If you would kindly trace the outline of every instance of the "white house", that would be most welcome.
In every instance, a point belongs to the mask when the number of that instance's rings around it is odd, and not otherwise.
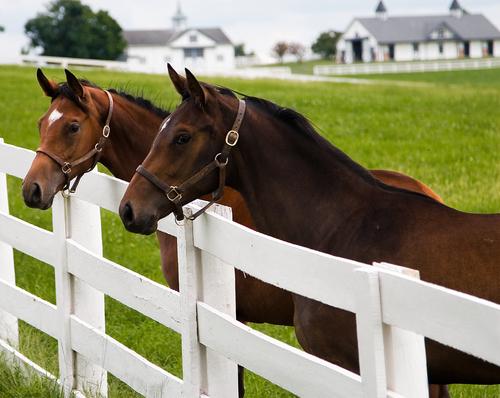
[[[223,71],[235,68],[234,46],[230,40],[220,28],[201,28],[187,27],[187,19],[178,5],[176,14],[172,18],[172,28],[163,30],[124,30],[123,35],[128,44],[126,52],[127,61],[132,69],[148,72],[165,72],[167,62],[171,63],[174,67],[181,70],[185,67],[198,73],[206,71]]]
[[[378,4],[375,17],[363,18],[355,18],[350,24],[339,40],[337,46],[337,61],[344,63],[382,61],[403,61],[492,57],[500,57],[500,31],[484,16],[480,14],[470,14],[462,8],[457,0],[453,0],[447,15],[420,16],[390,16],[382,0]]]

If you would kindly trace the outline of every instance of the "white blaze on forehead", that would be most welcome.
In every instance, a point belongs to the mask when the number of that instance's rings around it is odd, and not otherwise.
[[[161,131],[166,128],[166,127],[170,121],[170,117],[166,119],[162,124],[160,128],[160,132]]]
[[[56,109],[52,111],[52,112],[49,116],[48,120],[49,124],[49,126],[55,122],[56,121],[60,119],[63,115],[63,114]]]

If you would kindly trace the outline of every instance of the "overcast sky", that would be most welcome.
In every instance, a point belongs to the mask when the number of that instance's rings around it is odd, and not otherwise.
[[[181,8],[188,18],[188,26],[204,27],[221,26],[234,43],[245,42],[247,50],[254,50],[263,58],[269,56],[272,45],[278,40],[297,41],[309,46],[320,32],[331,29],[343,30],[354,16],[371,16],[378,0],[284,0],[280,1],[260,0],[181,0]],[[136,1],[114,0],[82,0],[95,10],[100,9],[107,9],[124,29],[139,29],[170,28],[171,18],[177,6],[177,0],[142,0]],[[0,34],[0,49],[4,56],[8,53],[16,53],[27,41],[23,32],[23,26],[28,19],[34,17],[37,12],[44,10],[47,0],[0,0],[0,24],[7,30]],[[452,0],[421,0],[417,1],[399,0],[384,0],[391,15],[446,13]],[[500,0],[461,0],[461,5],[472,13],[483,13],[500,29]]]

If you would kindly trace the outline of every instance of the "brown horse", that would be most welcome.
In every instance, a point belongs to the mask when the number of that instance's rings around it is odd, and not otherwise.
[[[121,202],[120,215],[127,229],[141,233],[153,233],[158,219],[174,211],[181,205],[217,189],[221,181],[215,170],[193,184],[183,183],[216,158],[217,163],[226,164],[227,184],[242,193],[259,231],[296,244],[369,264],[384,261],[418,269],[425,280],[500,303],[498,263],[500,256],[500,215],[476,215],[459,212],[423,195],[389,186],[377,180],[366,170],[320,136],[306,119],[293,110],[283,108],[262,99],[247,97],[239,138],[230,129],[241,114],[242,104],[230,90],[200,84],[188,70],[186,80],[170,69],[171,79],[184,100],[160,131],[142,167],[164,184],[177,185],[183,196],[180,202],[171,201],[141,172],[134,176]],[[309,352],[352,371],[359,372],[354,315],[294,294],[296,333],[302,346]],[[478,384],[500,384],[500,368],[474,357],[426,339],[429,382],[439,384],[459,383]],[[228,144],[236,144],[229,153]],[[180,136],[184,145],[177,145]]]
[[[25,202],[28,206],[43,209],[50,208],[54,195],[66,185],[66,179],[59,165],[49,155],[62,159],[78,159],[91,151],[100,139],[109,107],[109,99],[103,90],[85,81],[81,81],[67,71],[67,82],[60,84],[49,81],[39,69],[37,75],[39,83],[45,94],[53,100],[49,108],[39,121],[42,152],[38,153],[23,183],[23,193]],[[129,181],[137,167],[146,156],[162,121],[170,113],[152,105],[149,101],[109,89],[112,96],[114,105],[110,123],[110,134],[98,160],[110,170],[115,177]],[[286,291],[264,283],[237,270],[236,274],[237,318],[243,322],[264,322],[282,325],[293,325],[293,305],[292,296]],[[158,231],[157,235],[160,247],[163,273],[170,287],[178,291],[178,279],[176,238]],[[391,184],[427,194],[437,200],[442,200],[424,184],[405,175],[396,172],[374,169],[373,174],[378,178]],[[235,221],[249,227],[254,227],[249,211],[240,194],[228,187],[220,203],[232,207]],[[85,172],[91,167],[95,159],[89,159],[71,170],[71,178]]]

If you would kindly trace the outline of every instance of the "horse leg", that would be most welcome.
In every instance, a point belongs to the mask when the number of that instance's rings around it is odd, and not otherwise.
[[[157,238],[159,242],[160,251],[162,267],[162,272],[167,282],[169,287],[174,290],[179,291],[178,265],[177,260],[177,243],[176,238],[163,232],[157,231]]]
[[[449,390],[447,385],[441,385],[431,384],[433,385],[429,385],[429,398],[450,398]]]
[[[239,395],[238,393],[239,398],[243,398],[245,394],[244,379],[244,368],[240,365],[238,365],[238,387]]]

